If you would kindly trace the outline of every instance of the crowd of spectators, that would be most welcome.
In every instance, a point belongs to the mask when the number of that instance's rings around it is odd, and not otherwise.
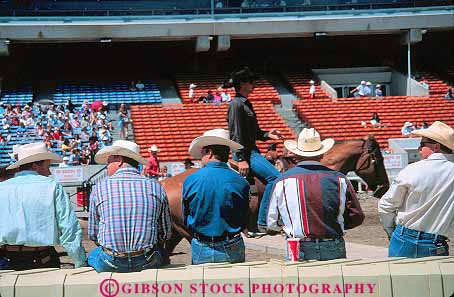
[[[191,83],[189,86],[189,97],[192,103],[209,103],[220,104],[223,102],[230,102],[232,99],[228,89],[224,88],[220,85],[214,92],[213,90],[203,91],[197,92],[197,85]]]
[[[90,106],[86,99],[81,107],[76,107],[69,99],[66,104],[58,105],[53,104],[47,105],[43,105],[28,103],[24,106],[18,105],[14,106],[10,104],[6,106],[0,102],[0,112],[3,116],[1,122],[3,135],[0,136],[0,145],[3,145],[11,140],[14,135],[17,139],[34,136],[41,138],[49,149],[62,155],[66,159],[62,166],[82,165],[95,164],[94,155],[102,148],[112,143],[112,133],[114,129],[112,123],[112,119],[109,113],[107,103],[100,101],[94,101]],[[123,112],[127,112],[123,105]]]
[[[377,97],[381,97],[383,96],[383,92],[380,84],[377,84],[375,88],[375,94],[373,94],[374,92],[373,91],[372,84],[370,81],[366,82],[367,81],[361,81],[359,85],[350,91],[350,94],[357,98],[360,97],[373,97],[373,96]]]

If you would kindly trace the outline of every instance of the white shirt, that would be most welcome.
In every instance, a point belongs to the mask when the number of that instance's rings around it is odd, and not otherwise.
[[[311,85],[310,89],[309,90],[309,94],[315,94],[316,89],[315,86],[316,85]]]
[[[409,165],[400,172],[397,178],[393,183],[388,191],[381,199],[379,203],[379,215],[385,229],[389,230],[393,228],[395,223],[410,229],[446,236],[454,235],[454,154],[448,154],[434,153],[426,159]]]
[[[194,96],[194,91],[191,87],[191,89],[189,89],[189,98],[193,98]]]
[[[222,102],[229,102],[231,101],[231,97],[229,93],[225,92],[221,93]]]

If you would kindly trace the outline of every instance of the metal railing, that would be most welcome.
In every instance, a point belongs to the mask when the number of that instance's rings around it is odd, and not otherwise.
[[[374,2],[368,3],[333,4],[329,5],[305,5],[283,6],[247,7],[233,7],[217,8],[213,7],[195,8],[157,8],[147,9],[137,8],[115,9],[92,8],[74,9],[52,9],[52,5],[46,8],[39,8],[37,7],[28,9],[18,8],[6,8],[0,9],[0,16],[20,17],[47,16],[124,16],[185,16],[189,15],[204,16],[238,14],[255,14],[278,13],[310,12],[323,11],[342,11],[405,8],[431,7],[438,6],[447,6],[454,5],[454,0],[438,0],[430,1],[424,0],[422,1],[415,0],[411,1],[398,1],[378,3]]]

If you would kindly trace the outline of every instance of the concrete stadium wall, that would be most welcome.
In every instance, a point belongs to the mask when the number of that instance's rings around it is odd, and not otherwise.
[[[394,70],[393,69],[392,74],[391,91],[393,95],[398,96],[406,96],[407,94],[407,77],[401,73]]]
[[[379,297],[396,296],[428,297],[426,296],[449,297],[454,291],[454,257],[430,257],[416,259],[392,258],[381,260],[342,259],[327,261],[314,261],[302,263],[292,263],[273,260],[269,262],[252,262],[236,264],[212,264],[189,266],[175,266],[162,269],[144,271],[136,273],[96,273],[92,268],[66,269],[42,269],[17,272],[0,271],[0,296],[5,297],[33,297],[40,296],[53,297],[138,296],[268,296],[375,296]]]
[[[371,81],[373,85],[379,83],[383,84],[387,84],[391,82],[391,68],[387,67],[358,67],[356,68],[339,68],[317,69],[312,69],[312,71],[318,75],[320,79],[324,80],[332,86],[335,85],[357,85],[363,80],[367,81]]]

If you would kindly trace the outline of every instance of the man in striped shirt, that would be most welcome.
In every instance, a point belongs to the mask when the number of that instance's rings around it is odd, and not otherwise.
[[[100,246],[92,251],[88,258],[88,264],[93,267],[99,272],[130,272],[159,267],[168,261],[163,248],[165,243],[171,236],[171,223],[168,199],[166,193],[157,181],[141,176],[138,168],[139,164],[146,164],[147,160],[139,155],[139,146],[133,142],[122,140],[116,140],[112,146],[103,148],[96,154],[95,159],[98,164],[106,164],[109,177],[96,185],[90,197],[90,211],[88,229],[88,236]]]
[[[334,139],[328,139],[321,141],[318,132],[312,128],[303,130],[298,137],[298,141],[288,140],[284,142],[285,147],[300,161],[295,167],[285,173],[275,181],[268,212],[267,223],[268,229],[276,231],[283,229],[286,234],[287,238],[300,238],[299,260],[328,260],[346,257],[345,243],[343,239],[344,230],[356,227],[362,223],[364,216],[354,190],[351,184],[345,175],[324,166],[320,163],[324,153],[331,149],[334,144]]]

